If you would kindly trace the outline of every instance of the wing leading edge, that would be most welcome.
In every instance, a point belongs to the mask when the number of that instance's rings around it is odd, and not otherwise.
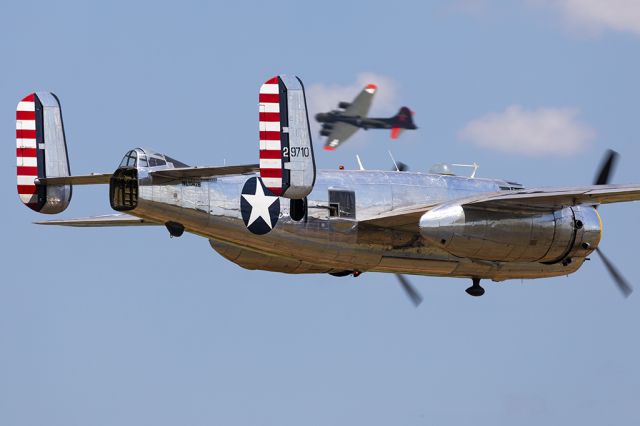
[[[626,185],[615,184],[611,185],[594,185],[579,187],[555,188],[536,188],[496,194],[463,204],[483,208],[507,208],[554,210],[564,207],[583,204],[592,205],[635,201],[640,200],[640,184],[630,184]]]
[[[343,115],[352,116],[367,117],[372,103],[373,98],[377,90],[377,86],[374,84],[368,84],[354,99],[350,105],[344,110]]]

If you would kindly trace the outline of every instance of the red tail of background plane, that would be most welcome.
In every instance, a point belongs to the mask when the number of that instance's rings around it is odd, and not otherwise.
[[[404,129],[417,129],[413,121],[413,112],[407,107],[403,105],[398,112],[392,119],[393,126],[391,130],[391,139],[397,139]]]

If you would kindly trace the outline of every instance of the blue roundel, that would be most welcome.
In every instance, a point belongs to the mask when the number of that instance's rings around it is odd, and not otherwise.
[[[266,188],[262,181],[259,177],[251,177],[245,183],[242,189],[240,201],[241,214],[246,227],[251,232],[258,235],[262,235],[271,231],[277,223],[280,212],[280,203],[279,198]]]

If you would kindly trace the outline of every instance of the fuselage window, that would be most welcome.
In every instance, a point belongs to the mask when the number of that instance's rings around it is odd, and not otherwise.
[[[329,216],[356,219],[356,200],[354,191],[346,190],[335,190],[329,189]]]

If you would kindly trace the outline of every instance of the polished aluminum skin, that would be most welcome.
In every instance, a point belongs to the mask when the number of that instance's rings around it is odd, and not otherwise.
[[[60,105],[57,98],[51,93],[47,92],[36,92],[37,96],[42,104],[43,110],[43,124],[44,156],[46,175],[48,177],[65,177],[70,175],[67,157],[67,151]],[[66,209],[70,202],[72,191],[71,185],[47,185],[46,190],[46,201],[39,213],[52,214],[60,213]]]
[[[577,256],[584,257],[596,247],[600,240],[600,219],[596,210],[591,207],[578,206],[568,207],[548,213],[544,212],[509,210],[494,211],[467,207],[452,203],[428,211],[421,218],[419,224],[421,235],[432,244],[438,246],[456,256],[482,260],[506,262],[534,262],[553,263]]]
[[[212,247],[226,258],[246,268],[291,273],[358,272],[373,271],[445,276],[487,278],[498,281],[515,278],[535,278],[566,275],[576,271],[599,243],[601,227],[597,212],[590,206],[571,207],[549,212],[529,210],[494,211],[462,207],[454,201],[480,194],[497,193],[509,185],[506,181],[408,172],[319,170],[313,190],[307,198],[308,214],[298,222],[290,217],[290,200],[280,197],[281,213],[275,228],[267,235],[255,235],[248,231],[241,217],[240,196],[243,184],[254,174],[237,175],[203,179],[193,179],[155,184],[150,174],[152,167],[138,167],[139,192],[136,207],[126,213],[159,223],[178,222],[189,232],[208,238]],[[414,225],[394,227],[378,226],[362,222],[388,212],[421,204],[443,205],[427,212]],[[348,194],[352,191],[355,196],[355,212],[345,212],[332,206],[330,194]]]
[[[290,177],[290,185],[282,196],[292,199],[301,199],[305,197],[312,191],[316,175],[316,171],[307,114],[305,95],[301,81],[297,78],[292,76],[280,76],[287,89],[287,105],[288,127],[285,131],[290,135],[287,160],[284,164],[285,169],[289,169]]]

